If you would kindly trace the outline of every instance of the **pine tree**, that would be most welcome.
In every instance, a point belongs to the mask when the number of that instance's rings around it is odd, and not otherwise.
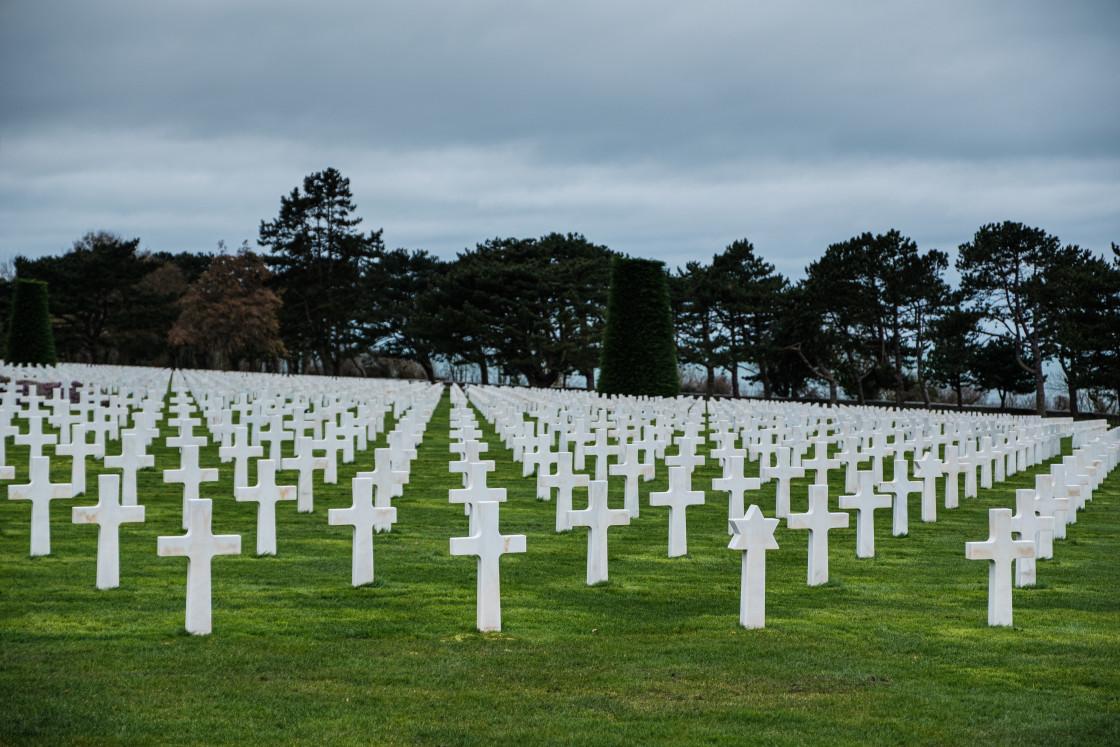
[[[5,358],[8,363],[53,365],[57,362],[50,316],[47,283],[40,281],[18,278],[15,283],[7,337]]]
[[[605,394],[641,395],[672,397],[679,394],[680,388],[667,277],[662,263],[654,260],[615,257],[612,262],[598,391]]]

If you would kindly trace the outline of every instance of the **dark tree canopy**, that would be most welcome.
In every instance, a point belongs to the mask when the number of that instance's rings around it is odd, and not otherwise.
[[[262,257],[252,252],[246,244],[234,255],[221,254],[214,257],[208,269],[191,285],[178,303],[180,315],[168,335],[172,345],[189,346],[206,358],[213,355],[219,367],[227,368],[240,357],[265,358],[283,357],[285,350],[279,335],[278,311],[281,305],[280,296],[266,285],[272,274],[265,265]]]
[[[507,374],[523,378],[532,386],[551,386],[572,371],[590,376],[598,355],[611,252],[605,247],[594,245],[578,234],[553,234],[536,239],[496,238],[478,245],[474,250],[463,252],[442,279],[438,297],[427,300],[430,307],[438,309],[440,330],[438,345],[453,359],[480,365],[484,373],[492,362],[498,362]]]
[[[349,180],[332,167],[304,178],[302,192],[297,187],[286,197],[282,197],[278,218],[260,223],[259,244],[271,251],[266,261],[275,274],[275,287],[284,289],[284,304],[280,316],[282,336],[290,352],[316,358],[324,370],[339,376],[344,361],[356,359],[375,342],[376,334],[374,314],[369,301],[377,291],[373,282],[376,266],[384,252],[381,230],[364,235],[355,230],[361,219],[356,216]]]
[[[4,357],[8,363],[54,365],[57,361],[54,344],[47,283],[41,281],[17,279],[14,284],[12,303]]]
[[[674,339],[674,326],[671,312],[667,278],[663,263],[651,260],[615,257],[611,265],[610,286],[598,389],[603,394],[641,395],[671,397],[679,394],[680,386]]]

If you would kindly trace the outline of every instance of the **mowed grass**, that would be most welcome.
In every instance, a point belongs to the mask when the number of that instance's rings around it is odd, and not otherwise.
[[[663,465],[656,480],[644,484],[640,519],[610,530],[610,582],[585,586],[586,528],[556,535],[553,503],[535,501],[535,486],[483,422],[497,470],[490,482],[509,491],[501,510],[501,531],[527,535],[528,552],[501,558],[503,632],[482,634],[475,629],[475,560],[449,555],[449,537],[467,534],[463,507],[446,502],[460,476],[448,472],[448,401],[445,395],[426,432],[392,532],[374,537],[376,582],[361,588],[350,587],[351,528],[327,525],[327,508],[350,506],[350,476],[372,466],[372,450],[340,469],[338,485],[315,484],[315,513],[298,515],[292,502],[278,505],[278,556],[255,557],[256,504],[233,501],[232,465],[221,465],[221,481],[202,486],[202,496],[214,498],[214,532],[242,534],[242,554],[213,560],[213,634],[199,637],[184,631],[186,560],[156,556],[156,536],[180,534],[181,487],[163,484],[156,469],[139,474],[147,522],[121,526],[121,588],[105,592],[95,589],[96,526],[70,524],[70,506],[96,503],[96,469],[91,459],[88,495],[52,503],[52,555],[29,559],[29,505],[0,499],[0,743],[574,743],[1120,743],[1120,476],[1111,476],[1038,572],[1038,587],[1014,592],[1014,628],[989,628],[986,623],[988,564],[964,559],[964,542],[988,537],[987,508],[1014,505],[1014,489],[1033,486],[1035,470],[1020,474],[922,525],[913,495],[909,537],[891,537],[889,510],[876,512],[876,558],[856,559],[854,528],[830,532],[830,584],[806,586],[807,532],[778,528],[779,550],[767,554],[767,628],[747,631],[738,625],[741,553],[727,549],[726,494],[710,490],[706,505],[688,509],[688,557],[667,559],[667,509],[649,507],[644,495],[668,485]],[[9,444],[9,463],[21,465],[17,483],[26,481],[26,449]],[[718,469],[712,461],[695,472],[694,486],[709,486]],[[175,454],[161,445],[155,450],[159,467],[178,467]],[[69,460],[52,459],[53,481],[69,480]],[[806,509],[807,481],[792,488],[794,511]],[[755,502],[772,514],[774,484],[757,492]],[[829,494],[834,511],[843,480],[837,469]],[[220,466],[214,446],[203,450],[202,466]],[[622,506],[621,481],[611,487],[612,505]],[[280,472],[280,483],[295,484],[295,474]]]

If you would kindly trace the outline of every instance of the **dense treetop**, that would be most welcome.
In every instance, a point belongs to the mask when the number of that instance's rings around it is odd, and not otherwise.
[[[492,377],[539,387],[568,383],[571,376],[594,388],[603,337],[612,257],[624,256],[577,233],[489,238],[446,262],[420,249],[386,249],[381,230],[362,233],[348,178],[326,168],[281,197],[277,216],[260,222],[257,254],[246,243],[235,253],[170,253],[140,251],[140,241],[104,232],[88,233],[61,255],[14,261],[15,277],[47,282],[58,360],[258,369],[364,375],[408,374],[408,367],[432,380],[440,369],[489,383]],[[897,230],[861,234],[826,247],[796,284],[783,277],[743,238],[703,261],[666,271],[678,362],[703,374],[698,390],[739,395],[740,381],[757,383],[764,397],[849,396],[861,402],[888,396],[899,404],[949,395],[959,403],[983,390],[1006,396],[1034,392],[1037,410],[1046,410],[1046,380],[1059,371],[1070,409],[1115,410],[1120,391],[1120,248],[1113,243],[1111,262],[1030,226],[1006,221],[983,226],[957,252],[958,288],[948,283],[949,254],[935,249],[923,250]],[[9,329],[13,277],[0,278],[0,321]]]

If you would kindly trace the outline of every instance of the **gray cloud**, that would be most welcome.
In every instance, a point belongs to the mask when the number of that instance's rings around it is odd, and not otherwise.
[[[676,263],[706,257],[744,235],[785,272],[795,275],[829,243],[863,231],[898,228],[926,247],[952,248],[990,220],[1022,220],[1094,249],[1120,238],[1120,43],[1120,8],[1113,2],[776,3],[291,2],[39,2],[0,4],[0,255],[56,253],[88,229],[103,228],[141,237],[150,249],[202,250],[256,236],[258,222],[275,216],[280,197],[311,172],[333,165],[348,176],[369,228],[384,226],[389,244],[428,248],[446,257],[487,237],[575,230],[619,250]]]

